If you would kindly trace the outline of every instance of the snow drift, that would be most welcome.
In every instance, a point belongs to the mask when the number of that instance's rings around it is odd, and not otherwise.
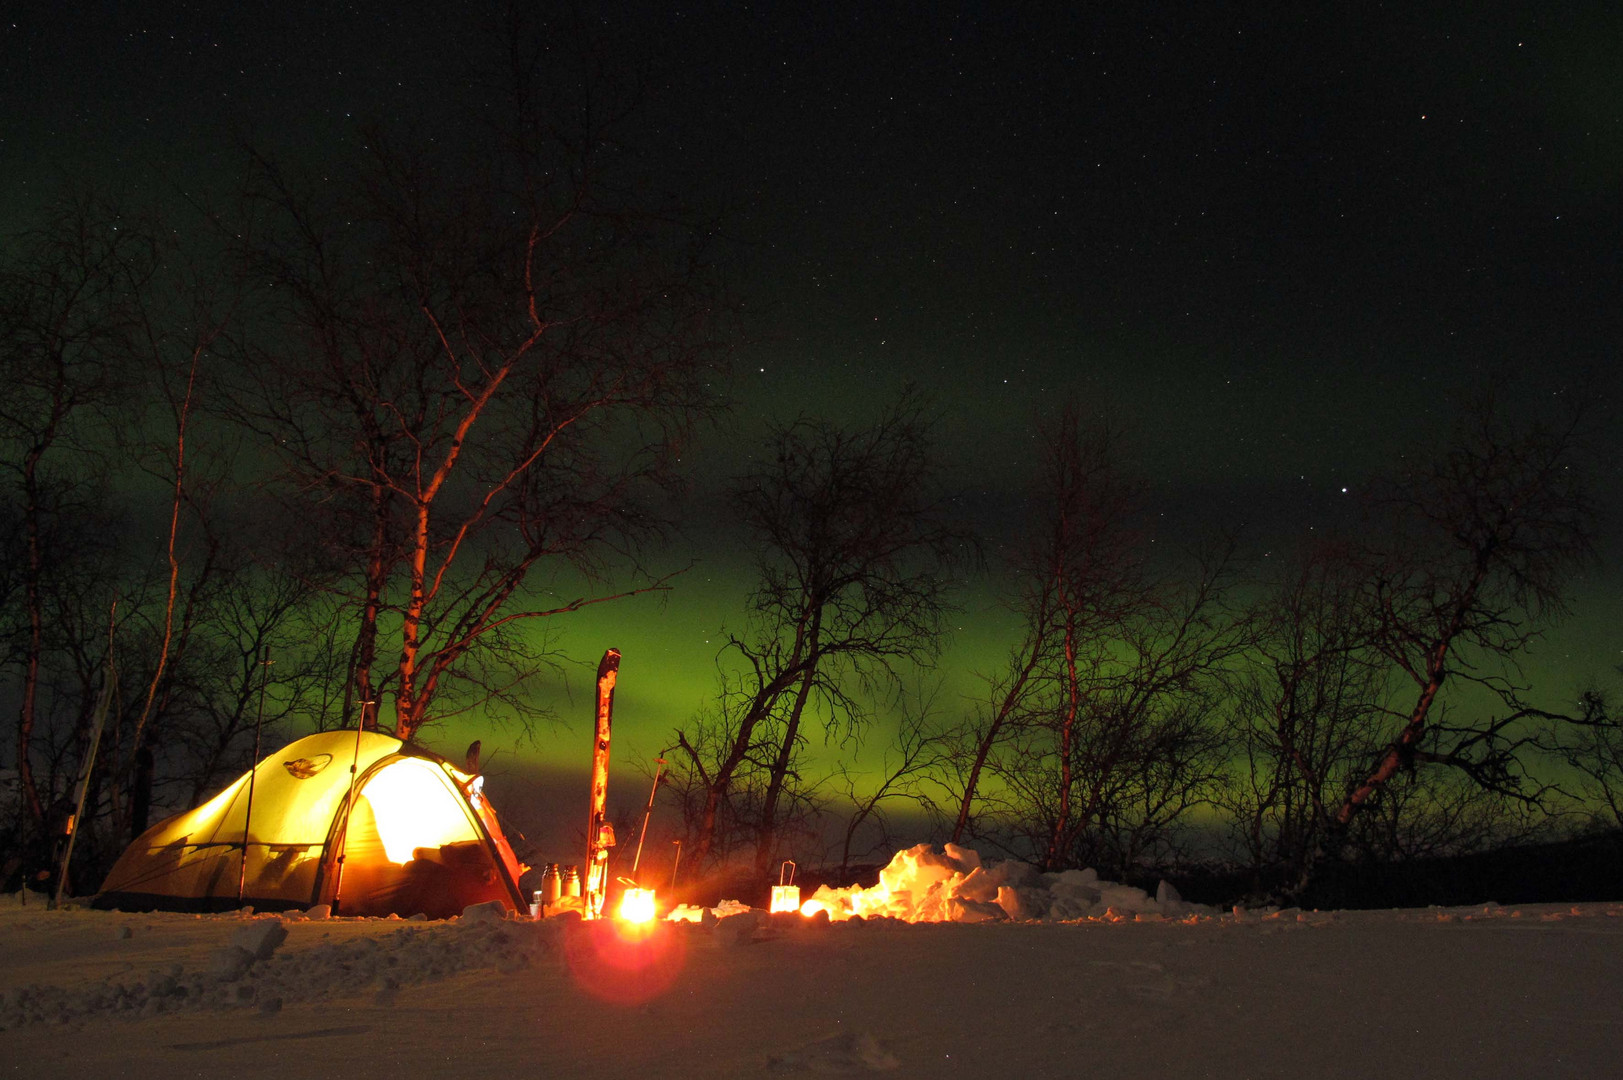
[[[949,843],[939,852],[926,843],[896,853],[873,887],[819,888],[801,909],[806,916],[825,911],[832,920],[885,917],[911,922],[982,922],[1008,919],[1062,921],[1099,917],[1160,916],[1174,917],[1211,912],[1210,908],[1184,903],[1170,883],[1162,881],[1154,898],[1135,886],[1101,880],[1093,869],[1045,873],[1014,859],[985,864],[975,850]]]

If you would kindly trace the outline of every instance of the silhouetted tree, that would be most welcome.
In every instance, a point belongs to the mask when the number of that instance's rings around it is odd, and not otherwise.
[[[760,468],[736,483],[733,499],[757,554],[758,582],[751,597],[748,631],[728,638],[723,660],[736,666],[724,674],[719,710],[707,722],[677,733],[684,763],[705,791],[697,813],[694,857],[707,860],[716,849],[719,824],[745,786],[759,787],[759,802],[751,812],[757,871],[763,875],[777,854],[775,846],[786,800],[794,797],[798,753],[812,724],[833,739],[860,726],[866,714],[863,696],[895,682],[899,667],[929,663],[941,649],[953,565],[966,555],[967,539],[951,525],[947,505],[936,490],[936,468],[930,448],[930,426],[918,399],[910,394],[867,427],[849,431],[831,422],[803,419],[775,430]]]
[[[1623,829],[1623,722],[1618,719],[1612,706],[1612,696],[1600,688],[1592,687],[1581,693],[1575,716],[1546,726],[1542,748],[1558,757],[1577,774],[1576,794],[1582,807],[1610,827]],[[1616,673],[1623,674],[1622,666]]]
[[[882,750],[876,767],[858,773],[843,762],[835,768],[841,791],[841,803],[847,808],[840,857],[841,876],[848,873],[854,854],[868,855],[880,850],[888,853],[894,846],[890,807],[897,803],[911,804],[918,813],[927,818],[939,817],[938,805],[932,791],[938,784],[951,744],[949,734],[936,719],[935,692],[915,701],[905,694],[899,697],[896,730]],[[864,829],[877,834],[865,848],[858,850],[855,842]]]
[[[1516,663],[1548,623],[1565,611],[1564,591],[1571,575],[1593,553],[1593,513],[1580,460],[1576,419],[1552,425],[1537,418],[1510,416],[1488,399],[1467,406],[1443,454],[1384,488],[1376,503],[1383,523],[1360,552],[1361,602],[1372,627],[1371,648],[1394,680],[1410,689],[1406,703],[1379,709],[1379,746],[1369,764],[1355,775],[1331,813],[1330,851],[1336,850],[1356,816],[1382,789],[1405,770],[1439,765],[1460,771],[1482,789],[1509,798],[1535,799],[1540,787],[1528,779],[1525,757],[1534,734],[1528,728],[1547,714],[1528,704]],[[1437,713],[1444,688],[1458,685],[1486,692],[1498,707],[1473,711],[1462,723]]]
[[[1202,796],[1217,762],[1218,737],[1207,719],[1226,663],[1243,641],[1237,624],[1226,608],[1227,556],[1197,568],[1197,582],[1188,586],[1150,572],[1148,540],[1140,530],[1141,486],[1121,467],[1119,436],[1104,427],[1088,430],[1074,405],[1041,428],[1042,463],[1036,524],[1017,568],[1023,639],[1004,674],[991,679],[986,705],[956,733],[957,817],[953,838],[974,835],[1051,869],[1082,863],[1126,864],[1168,841],[1172,827]]]
[[[152,232],[108,199],[69,189],[39,226],[12,240],[0,272],[0,379],[7,389],[0,397],[0,466],[7,479],[7,498],[16,508],[20,546],[21,640],[16,652],[20,700],[15,746],[22,808],[33,830],[44,827],[48,797],[36,780],[34,754],[50,622],[48,594],[54,583],[81,571],[71,565],[96,547],[77,548],[67,540],[95,516],[111,414],[125,406],[138,381],[129,360],[131,339],[137,327],[140,294],[156,269],[156,246]]]
[[[1259,603],[1252,641],[1234,675],[1229,713],[1231,750],[1227,779],[1214,799],[1227,814],[1234,837],[1254,870],[1279,872],[1294,883],[1316,851],[1354,772],[1373,756],[1376,720],[1386,691],[1386,672],[1371,648],[1374,628],[1360,599],[1362,586],[1347,548],[1321,542],[1302,554]]]
[[[293,508],[317,524],[352,622],[348,705],[374,725],[377,702],[391,696],[393,733],[407,739],[431,720],[495,695],[523,718],[535,708],[517,686],[537,665],[535,637],[519,625],[610,598],[608,571],[636,569],[636,553],[666,522],[658,500],[678,481],[682,446],[711,405],[722,352],[714,327],[719,308],[702,260],[702,235],[671,208],[640,195],[619,168],[618,128],[632,104],[617,82],[588,80],[570,100],[543,100],[539,88],[571,58],[542,36],[514,32],[506,84],[494,88],[462,129],[405,144],[381,129],[367,134],[364,155],[345,172],[299,181],[262,156],[254,158],[249,220],[236,227],[243,266],[261,285],[235,413],[280,457]],[[581,588],[573,600],[537,603],[544,587]]]

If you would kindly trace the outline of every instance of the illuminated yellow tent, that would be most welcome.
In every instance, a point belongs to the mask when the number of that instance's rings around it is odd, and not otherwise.
[[[95,903],[98,907],[199,911],[232,909],[244,903],[260,910],[302,908],[326,902],[343,915],[424,914],[447,918],[471,904],[497,900],[516,910],[528,910],[517,881],[526,868],[517,861],[476,779],[432,754],[380,733],[350,731],[321,732],[295,741],[199,807],[163,820],[136,839],[112,868]],[[351,765],[354,769],[354,810],[350,813]]]

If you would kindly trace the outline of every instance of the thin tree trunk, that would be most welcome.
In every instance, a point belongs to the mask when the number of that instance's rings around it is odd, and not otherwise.
[[[1005,695],[995,715],[977,745],[975,757],[968,775],[950,842],[961,843],[967,828],[980,776],[992,749],[1003,727],[1021,700],[1026,685],[1040,660],[1046,634],[1039,628],[1028,649],[1025,662]]]
[[[175,470],[171,504],[171,519],[168,532],[166,551],[168,578],[160,651],[144,702],[132,735],[132,742],[138,753],[143,744],[143,734],[150,719],[159,688],[166,672],[172,643],[174,615],[178,585],[179,564],[176,552],[180,511],[184,500],[186,430],[192,399],[197,365],[202,346],[193,350],[186,391],[177,418]]]
[[[769,715],[777,700],[799,675],[802,665],[796,660],[775,679],[757,693],[743,719],[727,755],[706,783],[706,796],[691,859],[700,865],[712,855],[721,805],[731,787],[732,780],[747,755],[754,730],[765,716]],[[700,757],[679,733],[679,743],[698,767]]]
[[[388,496],[381,484],[374,484],[372,491],[373,535],[368,554],[363,605],[353,653],[353,667],[347,693],[354,693],[354,702],[346,701],[344,715],[347,721],[352,704],[360,710],[359,725],[369,730],[377,730],[377,704],[372,672],[376,659],[378,626],[387,562],[385,550],[387,539]]]
[[[36,829],[43,829],[45,822],[44,809],[32,768],[31,743],[36,720],[37,692],[43,644],[43,621],[41,585],[43,566],[39,527],[40,506],[37,482],[37,467],[45,447],[43,442],[30,449],[24,460],[23,476],[25,497],[26,578],[25,591],[29,629],[18,725],[17,758],[20,788],[30,821]]]
[[[1406,758],[1410,757],[1424,733],[1429,711],[1442,684],[1442,676],[1438,667],[1438,674],[1433,675],[1423,687],[1409,718],[1399,735],[1381,755],[1372,771],[1346,798],[1335,816],[1335,823],[1344,830],[1358,811],[1402,766]]]
[[[756,863],[758,874],[765,876],[769,871],[776,835],[777,806],[786,782],[803,713],[811,692],[815,671],[814,661],[802,677],[786,726],[784,737],[772,766],[762,810],[762,817],[758,833]]]
[[[1447,626],[1433,643],[1425,656],[1424,678],[1410,665],[1408,669],[1420,684],[1421,690],[1410,716],[1398,736],[1381,756],[1375,767],[1344,801],[1335,817],[1338,834],[1344,834],[1354,815],[1403,765],[1405,759],[1411,757],[1425,731],[1430,709],[1443,683],[1452,643],[1464,632],[1466,615],[1476,604],[1478,595],[1488,576],[1490,549],[1478,553],[1474,572],[1454,603]]]
[[[426,604],[425,586],[427,554],[429,542],[429,504],[419,499],[416,510],[416,522],[410,559],[410,597],[402,617],[401,650],[398,668],[399,681],[396,693],[396,713],[395,736],[408,741],[421,724],[421,704],[417,697],[417,684],[422,614]]]
[[[1058,868],[1070,839],[1071,796],[1074,779],[1073,751],[1075,726],[1079,710],[1080,689],[1076,661],[1075,620],[1062,584],[1060,590],[1061,602],[1066,608],[1063,651],[1066,663],[1066,699],[1060,734],[1060,775],[1056,818],[1045,857],[1045,870],[1054,870]]]

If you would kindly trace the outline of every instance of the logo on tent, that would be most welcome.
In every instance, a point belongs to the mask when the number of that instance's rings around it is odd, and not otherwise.
[[[283,762],[284,767],[290,775],[297,779],[308,779],[318,774],[329,765],[332,759],[332,755],[323,753],[312,757],[303,757],[293,760]]]

